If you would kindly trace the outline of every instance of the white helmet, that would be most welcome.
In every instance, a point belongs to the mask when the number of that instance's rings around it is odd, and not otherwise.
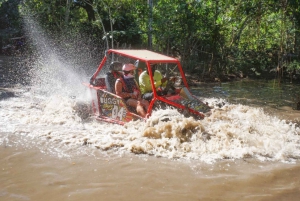
[[[129,71],[137,69],[136,68],[134,65],[129,63],[130,64],[124,64],[122,68],[123,71]]]

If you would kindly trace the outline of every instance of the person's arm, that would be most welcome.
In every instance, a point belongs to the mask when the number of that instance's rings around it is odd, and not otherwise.
[[[133,96],[133,94],[131,93],[123,92],[122,87],[122,82],[119,80],[117,80],[115,84],[115,88],[116,94],[117,95],[123,98],[132,98]]]

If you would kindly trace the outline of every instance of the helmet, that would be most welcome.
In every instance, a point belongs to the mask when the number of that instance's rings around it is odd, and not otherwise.
[[[109,67],[110,70],[115,71],[121,71],[122,67],[122,63],[117,61],[115,61],[111,63]]]
[[[124,64],[122,68],[123,71],[129,71],[134,70],[137,68],[132,64]]]

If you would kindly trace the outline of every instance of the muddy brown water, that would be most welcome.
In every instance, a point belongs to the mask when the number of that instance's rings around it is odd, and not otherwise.
[[[13,92],[16,96],[0,100],[0,201],[23,200],[125,200],[228,200],[232,201],[249,200],[273,201],[286,200],[297,201],[300,196],[300,146],[299,111],[295,110],[294,99],[299,91],[299,86],[290,84],[278,86],[271,82],[248,82],[226,83],[219,85],[205,85],[192,89],[193,93],[207,101],[213,108],[212,115],[201,121],[185,118],[173,111],[159,111],[146,122],[136,122],[122,126],[96,122],[89,118],[82,118],[75,106],[78,102],[82,103],[88,96],[84,88],[74,87],[74,96],[64,93],[45,93],[40,85],[4,85],[5,89]],[[165,113],[171,116],[170,122],[159,122],[158,116]],[[191,135],[182,137],[188,129],[194,130]],[[151,129],[154,137],[149,134],[145,135],[145,131]],[[165,128],[170,128],[167,138]],[[6,76],[2,74],[3,80],[7,81]]]
[[[249,160],[223,161],[210,165],[193,162],[188,163],[152,157],[140,158],[133,156],[125,156],[113,159],[101,158],[96,158],[89,156],[82,156],[69,159],[61,159],[44,154],[34,149],[25,150],[1,146],[1,161],[0,165],[1,171],[1,183],[0,198],[7,201],[16,200],[234,200],[299,200],[300,192],[300,164],[268,163],[261,163]]]

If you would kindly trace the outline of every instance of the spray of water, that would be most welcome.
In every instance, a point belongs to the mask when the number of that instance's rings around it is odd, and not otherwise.
[[[85,89],[81,82],[87,82],[89,78],[91,70],[96,68],[95,59],[98,64],[100,56],[96,59],[90,57],[89,49],[85,48],[88,45],[83,43],[85,39],[76,35],[60,35],[51,33],[47,33],[41,28],[37,22],[27,15],[24,19],[28,39],[30,39],[30,43],[33,51],[31,56],[35,57],[32,63],[33,69],[31,73],[32,75],[32,82],[34,85],[36,90],[40,93],[51,95],[56,94],[81,97],[85,94]],[[99,54],[105,50],[99,51]],[[73,40],[69,38],[73,36]],[[77,60],[82,59],[82,62]]]

